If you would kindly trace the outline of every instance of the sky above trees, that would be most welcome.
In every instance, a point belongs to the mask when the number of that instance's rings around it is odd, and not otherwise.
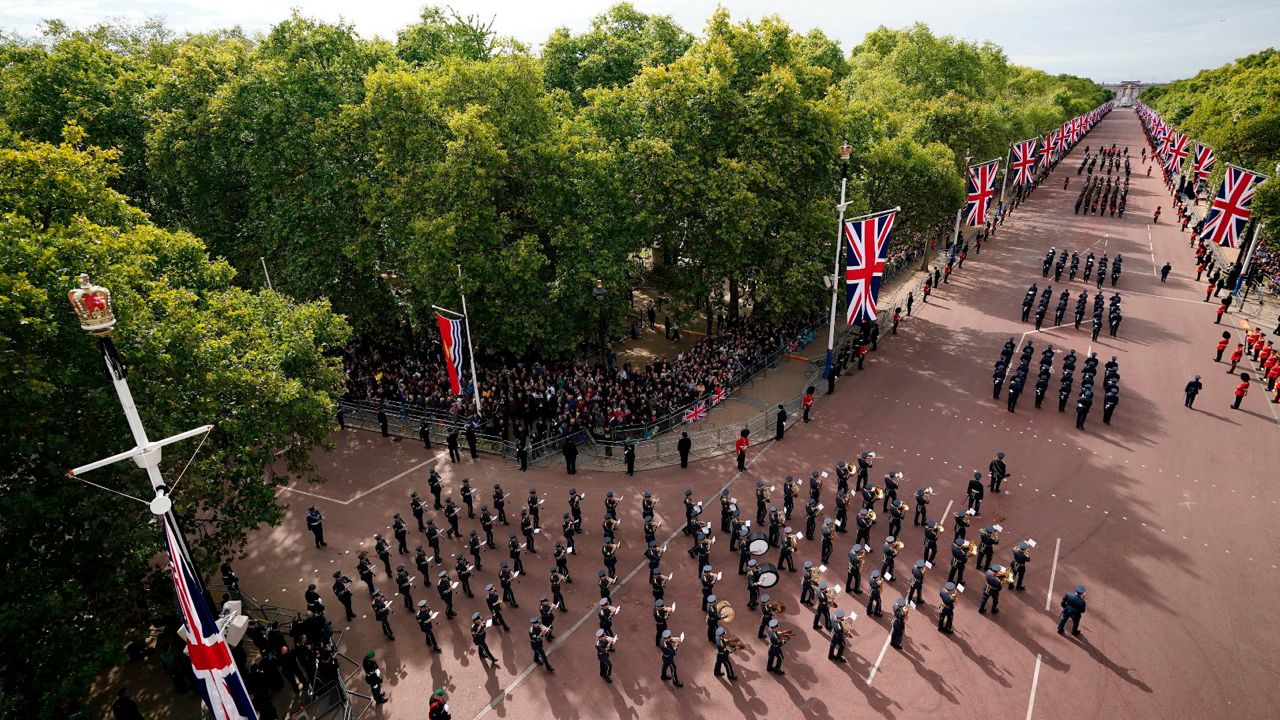
[[[1273,44],[1280,21],[1280,3],[1237,0],[1197,3],[1186,0],[1134,0],[1122,3],[1105,0],[1078,0],[1068,7],[1058,3],[1029,3],[1016,0],[976,0],[960,3],[949,0],[861,0],[852,3],[800,0],[782,4],[765,0],[641,0],[633,4],[642,12],[669,15],[687,31],[699,34],[718,4],[728,8],[735,19],[757,19],[775,12],[799,32],[818,27],[848,50],[877,26],[901,27],[925,21],[936,34],[997,43],[1013,62],[1055,73],[1069,73],[1107,82],[1131,79],[1161,82],[1194,75],[1199,69],[1215,67]],[[398,30],[417,21],[423,0],[383,0],[373,3],[351,3],[344,0],[225,0],[215,3],[180,0],[67,0],[52,6],[42,0],[8,0],[0,5],[0,29],[34,35],[44,19],[55,17],[77,27],[116,17],[136,21],[161,16],[175,31],[202,31],[241,24],[248,32],[264,31],[288,17],[291,8],[300,8],[305,15],[327,21],[346,20],[363,35],[394,38]],[[557,27],[565,26],[582,33],[615,0],[560,0],[551,12],[545,4],[516,0],[459,0],[452,5],[459,12],[493,20],[496,33],[515,38],[537,51]]]

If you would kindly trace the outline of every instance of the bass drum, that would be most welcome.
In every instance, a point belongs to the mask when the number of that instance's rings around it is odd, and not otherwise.
[[[771,588],[777,584],[779,580],[779,572],[777,566],[771,563],[758,564],[758,569],[761,570],[758,581],[761,588]]]
[[[763,556],[769,551],[770,547],[766,533],[762,532],[755,532],[750,535],[748,542],[749,553],[753,556]]]

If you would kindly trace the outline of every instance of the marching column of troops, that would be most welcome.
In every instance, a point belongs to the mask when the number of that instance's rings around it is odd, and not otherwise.
[[[1010,474],[1003,451],[990,461],[986,474],[974,470],[966,488],[966,507],[950,517],[952,540],[946,542],[945,518],[929,518],[933,487],[909,490],[902,472],[888,472],[879,482],[871,475],[876,453],[864,451],[853,463],[837,462],[832,516],[824,518],[823,490],[830,473],[811,471],[806,491],[800,480],[788,475],[781,483],[781,504],[775,497],[778,486],[755,482],[755,516],[726,489],[719,495],[720,531],[728,540],[726,564],[735,554],[749,600],[745,609],[759,612],[757,639],[766,643],[766,670],[784,675],[785,647],[799,632],[786,626],[787,603],[777,595],[785,573],[798,574],[799,604],[813,611],[812,630],[828,634],[828,659],[842,663],[858,612],[837,607],[841,595],[866,596],[866,615],[883,617],[885,594],[894,584],[904,592],[889,605],[891,646],[902,649],[912,611],[926,604],[925,584],[942,544],[950,548],[947,578],[937,591],[937,631],[952,634],[969,564],[980,573],[979,613],[999,613],[1000,593],[1008,587],[1021,592],[1036,542],[1028,538],[1015,544],[1005,565],[994,562],[1004,529],[998,522],[978,527],[976,540],[968,535],[988,492],[998,494]],[[549,553],[545,590],[532,605],[527,632],[533,662],[554,673],[548,654],[555,639],[557,615],[568,612],[562,585],[573,582],[569,556],[580,556],[586,494],[570,488],[556,541],[541,538],[544,497],[531,487],[515,518],[507,518],[508,492],[495,483],[490,502],[476,506],[477,492],[465,478],[459,489],[469,519],[478,518],[480,527],[463,532],[458,521],[465,509],[444,493],[443,479],[432,469],[427,479],[434,503],[410,492],[409,510],[424,541],[410,548],[409,524],[399,512],[391,517],[392,544],[381,532],[372,533],[373,553],[358,551],[354,571],[367,590],[372,615],[389,643],[397,639],[391,619],[400,604],[411,615],[430,651],[441,652],[436,625],[456,618],[455,591],[473,599],[472,578],[483,569],[483,554],[496,549],[495,524],[519,527],[509,532],[505,559],[497,563],[496,583],[485,583],[477,609],[464,620],[480,661],[498,663],[488,644],[489,633],[512,631],[503,610],[520,607],[515,585],[542,573],[525,569],[531,555]],[[669,542],[683,532],[703,598],[693,615],[705,622],[707,642],[714,647],[716,676],[736,680],[735,655],[749,646],[723,627],[738,614],[717,588],[724,578],[711,552],[719,536],[690,489],[683,497],[684,522],[665,543],[659,540],[658,498],[648,491],[639,495],[649,582],[660,678],[682,688],[677,662],[686,634],[672,629],[676,606],[664,596],[676,573],[663,570]],[[614,651],[619,640],[613,621],[624,605],[614,600],[621,527],[618,508],[625,498],[611,491],[603,498],[594,644],[601,678],[612,683]],[[332,591],[348,620],[355,619],[353,581],[340,570],[334,572]],[[1076,633],[1085,607],[1083,586],[1062,599],[1059,633],[1070,620]],[[304,597],[313,626],[328,628],[325,602],[312,584]],[[373,651],[365,657],[365,677],[377,702],[387,701]],[[849,534],[851,525],[856,537],[846,553],[843,585],[832,562],[837,536]],[[325,547],[323,515],[313,506],[305,520],[317,547]],[[453,552],[444,557],[434,509],[442,513]],[[874,529],[882,520],[887,527],[878,554],[872,547]],[[920,541],[909,543],[902,527],[909,514]],[[804,530],[798,532],[790,524],[799,504],[804,512]],[[918,557],[898,572],[910,544],[918,548]],[[818,557],[795,564],[802,543]],[[447,717],[442,692],[433,717]],[[1090,384],[1097,358],[1086,360]],[[432,598],[414,596],[430,586]]]
[[[1076,403],[1076,428],[1083,429],[1093,405],[1095,379],[1098,372],[1099,359],[1096,352],[1091,352],[1084,362],[1080,383],[1080,391]],[[1029,340],[1022,348],[1019,360],[1007,389],[1007,409],[1014,413],[1028,379],[1031,361],[1034,355],[1034,344]],[[1113,356],[1103,367],[1103,422],[1109,426],[1119,401],[1119,377],[1117,356]],[[1050,343],[1042,351],[1037,378],[1034,385],[1034,405],[1038,410],[1048,392],[1055,353],[1054,347]],[[1077,358],[1075,351],[1071,350],[1063,357],[1058,399],[1058,412],[1065,412],[1073,390]],[[999,399],[1006,380],[1016,347],[1014,339],[1009,337],[1004,346],[993,370],[993,399]]]

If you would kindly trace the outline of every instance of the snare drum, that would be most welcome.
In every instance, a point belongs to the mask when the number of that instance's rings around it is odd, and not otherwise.
[[[758,582],[760,587],[765,588],[770,588],[776,585],[779,580],[779,574],[777,566],[771,563],[762,563],[757,566],[760,571]]]
[[[753,556],[764,556],[770,549],[770,545],[766,533],[762,532],[755,532],[750,535],[748,543],[749,552]]]

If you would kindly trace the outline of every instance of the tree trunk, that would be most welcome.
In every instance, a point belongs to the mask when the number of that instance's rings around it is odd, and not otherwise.
[[[739,297],[740,293],[739,282],[736,277],[729,277],[729,318],[735,321],[739,318]]]

